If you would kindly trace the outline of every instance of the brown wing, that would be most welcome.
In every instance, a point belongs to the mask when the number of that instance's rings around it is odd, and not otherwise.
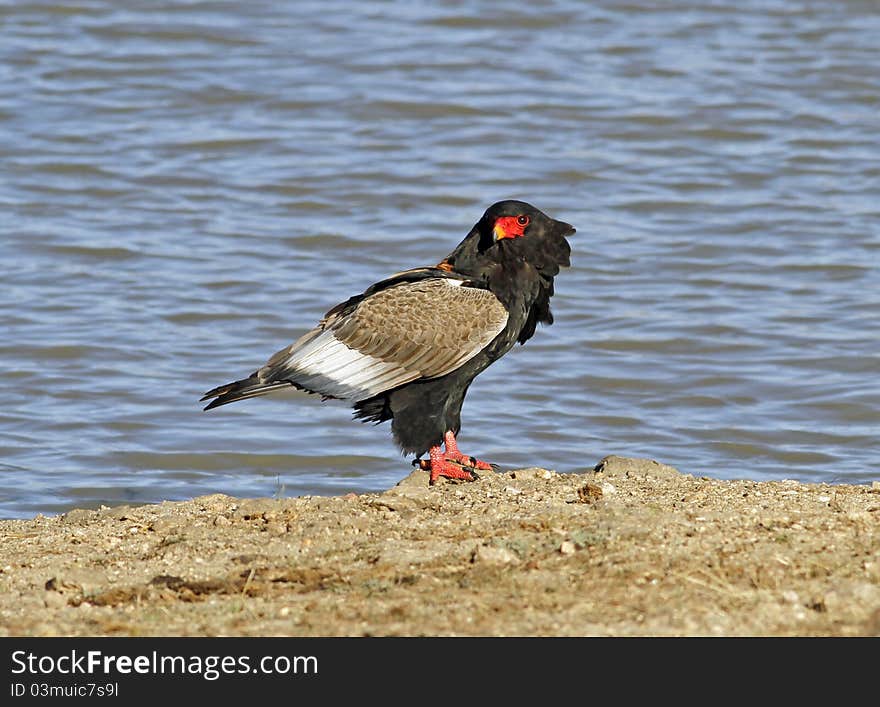
[[[462,281],[450,278],[431,278],[389,287],[368,296],[347,313],[333,312],[321,324],[298,341],[275,354],[256,375],[263,386],[284,381],[326,396],[359,401],[413,380],[439,377],[458,368],[488,345],[506,326],[508,314],[501,302],[488,290],[465,285]]]

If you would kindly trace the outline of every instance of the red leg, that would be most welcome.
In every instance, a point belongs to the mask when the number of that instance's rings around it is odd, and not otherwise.
[[[458,448],[454,434],[451,430],[445,433],[444,439],[446,450],[446,456],[467,466],[473,467],[479,470],[492,470],[492,465],[488,463],[462,453]]]

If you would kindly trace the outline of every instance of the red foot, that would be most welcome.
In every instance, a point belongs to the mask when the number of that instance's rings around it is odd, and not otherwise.
[[[464,454],[458,449],[454,434],[450,431],[445,434],[444,439],[446,451],[442,451],[440,445],[431,447],[429,451],[430,461],[419,460],[420,467],[425,470],[430,470],[429,484],[433,485],[439,476],[454,479],[473,481],[479,478],[475,472],[476,469],[483,470],[492,470],[492,465]]]
[[[459,450],[453,433],[450,431],[445,434],[444,438],[446,449],[446,457],[467,466],[486,471],[492,470],[492,465],[489,463],[464,454]]]

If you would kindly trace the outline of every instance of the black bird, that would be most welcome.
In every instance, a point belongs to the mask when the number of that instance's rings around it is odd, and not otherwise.
[[[523,345],[534,334],[537,323],[553,323],[549,302],[560,267],[569,266],[570,246],[565,238],[576,231],[570,224],[552,219],[528,203],[508,199],[492,205],[453,252],[435,266],[416,268],[395,274],[332,308],[314,329],[274,355],[249,377],[213,388],[201,400],[211,400],[206,409],[292,387],[354,404],[354,418],[379,423],[390,419],[394,439],[405,454],[413,454],[423,469],[430,469],[430,484],[440,477],[476,480],[476,470],[490,469],[491,465],[460,453],[456,443],[463,400],[473,379],[518,342]],[[428,451],[430,460],[418,459]]]

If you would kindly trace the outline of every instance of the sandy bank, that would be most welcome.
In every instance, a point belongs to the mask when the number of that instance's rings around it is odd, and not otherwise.
[[[880,483],[870,486],[715,480],[693,477],[653,461],[610,457],[589,474],[559,474],[537,468],[485,475],[476,483],[427,485],[427,474],[417,471],[383,494],[245,500],[216,495],[175,503],[71,512],[57,517],[0,521],[0,635],[542,635],[880,635]]]

